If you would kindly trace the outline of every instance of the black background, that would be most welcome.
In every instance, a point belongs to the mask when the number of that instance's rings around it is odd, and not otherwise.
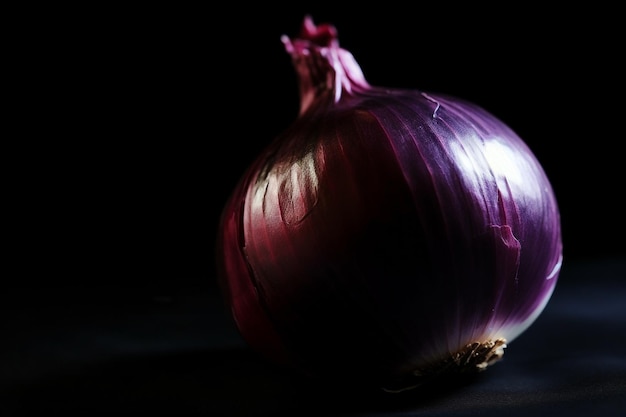
[[[50,277],[45,286],[164,293],[195,287],[214,291],[214,243],[218,217],[226,198],[247,165],[264,146],[295,119],[299,105],[295,73],[279,36],[297,34],[305,14],[310,14],[316,23],[332,22],[338,29],[340,44],[354,54],[370,84],[442,92],[474,101],[502,119],[530,145],[552,181],[561,208],[565,261],[624,255],[623,175],[623,114],[619,27],[614,10],[568,6],[567,10],[539,10],[528,7],[487,8],[420,3],[410,8],[392,6],[344,8],[317,2],[308,4],[276,7],[226,5],[219,10],[177,7],[88,10],[79,17],[50,20],[43,36],[37,36],[27,54],[35,59],[31,79],[38,100],[29,100],[43,111],[43,120],[29,120],[45,139],[25,150],[36,172],[26,194],[35,201],[24,206],[31,217],[25,226],[38,238],[24,238],[47,258],[41,262]]]
[[[340,45],[352,52],[370,84],[447,93],[478,103],[507,123],[530,145],[550,177],[561,208],[565,265],[625,258],[623,196],[623,92],[620,27],[616,10],[585,5],[549,10],[519,5],[496,7],[418,3],[402,8],[386,2],[380,5],[344,7],[319,2],[285,6],[225,4],[218,8],[170,6],[69,10],[39,11],[33,32],[23,29],[27,45],[16,64],[25,77],[20,103],[30,110],[22,125],[19,177],[18,195],[12,201],[19,219],[12,249],[19,267],[7,276],[6,304],[29,314],[31,325],[59,305],[78,316],[74,307],[105,299],[110,308],[95,313],[103,315],[115,310],[195,294],[218,296],[214,257],[217,223],[226,198],[253,157],[296,118],[299,104],[295,73],[279,36],[297,34],[305,14],[311,14],[316,23],[333,23],[338,30]]]

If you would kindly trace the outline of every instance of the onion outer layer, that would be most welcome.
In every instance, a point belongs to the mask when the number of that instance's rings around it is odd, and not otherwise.
[[[298,119],[269,145],[244,174],[224,207],[218,234],[217,264],[221,288],[239,331],[252,348],[271,360],[310,375],[380,386],[391,392],[412,388],[435,376],[483,370],[502,357],[505,347],[527,329],[543,311],[555,287],[562,262],[560,216],[553,189],[541,165],[526,144],[507,125],[477,105],[458,98],[412,90],[382,88],[369,85],[353,56],[340,46],[333,25],[316,26],[308,15],[297,39],[281,38],[298,74],[301,103]]]

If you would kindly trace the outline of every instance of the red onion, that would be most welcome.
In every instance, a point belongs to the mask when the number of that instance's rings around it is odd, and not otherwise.
[[[356,381],[394,392],[414,387],[435,376],[482,370],[502,357],[505,348],[537,319],[554,291],[562,261],[560,215],[553,189],[540,163],[520,137],[499,119],[473,103],[445,95],[370,86],[350,52],[340,47],[334,25],[315,25],[307,15],[298,39],[281,38],[298,74],[301,106],[297,119],[263,151],[241,179],[224,208],[218,234],[218,265],[220,285],[239,332],[251,347],[272,360],[312,376],[348,382]]]

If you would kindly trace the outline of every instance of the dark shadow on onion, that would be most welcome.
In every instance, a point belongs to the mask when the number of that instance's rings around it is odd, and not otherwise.
[[[352,386],[344,386],[326,381],[306,379],[267,363],[245,348],[235,350],[205,351],[171,355],[126,357],[67,371],[63,374],[43,381],[3,390],[0,411],[12,416],[31,415],[44,415],[49,411],[61,412],[65,415],[109,415],[130,412],[147,412],[153,414],[241,416],[287,415],[310,416],[324,415],[328,413],[348,415],[365,411],[390,411],[430,403],[471,382],[471,378],[436,383],[416,390],[395,394]]]

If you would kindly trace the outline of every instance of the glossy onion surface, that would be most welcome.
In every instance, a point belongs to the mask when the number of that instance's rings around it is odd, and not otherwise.
[[[562,259],[560,219],[556,199],[546,174],[528,146],[502,121],[475,104],[457,98],[411,90],[391,89],[369,85],[351,54],[339,46],[333,25],[315,26],[308,16],[297,39],[282,38],[300,79],[301,110],[293,124],[273,140],[242,177],[224,209],[218,236],[219,281],[238,329],[250,346],[270,358],[310,375],[362,381],[394,390],[412,386],[420,376],[451,370],[482,369],[502,356],[503,348],[529,327],[543,310],[556,285]]]

